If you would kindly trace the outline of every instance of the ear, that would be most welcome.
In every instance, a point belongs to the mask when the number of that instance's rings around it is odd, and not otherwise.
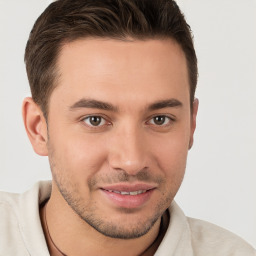
[[[47,144],[47,124],[44,116],[43,113],[38,105],[34,102],[32,98],[29,97],[24,99],[22,107],[22,111],[23,119],[26,131],[33,148],[35,152],[39,155],[43,156],[47,156],[48,155]]]
[[[197,99],[195,99],[193,103],[193,107],[191,117],[191,129],[190,134],[189,149],[191,149],[193,145],[194,139],[194,134],[196,127],[196,120],[198,109],[199,104],[199,100]]]

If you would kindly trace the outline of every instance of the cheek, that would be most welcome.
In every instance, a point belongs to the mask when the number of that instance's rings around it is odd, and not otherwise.
[[[178,146],[175,141],[171,141],[161,148],[161,152],[157,155],[158,159],[158,163],[161,171],[165,178],[165,181],[162,188],[163,194],[168,200],[166,202],[168,206],[175,196],[180,187],[184,177],[186,167],[187,151],[187,147],[183,146],[179,143]]]
[[[176,146],[174,142],[172,142],[167,146],[163,147],[159,152],[158,156],[158,162],[160,166],[161,169],[165,172],[166,176],[171,176],[171,177],[183,175],[186,167],[187,151],[187,147],[185,147],[179,148],[180,145]]]
[[[153,148],[153,152],[152,155],[160,168],[164,173],[167,178],[173,179],[176,177],[182,179],[185,171],[188,151],[189,137],[189,133],[185,130],[181,130],[172,134],[167,134],[162,138],[155,139],[153,143],[151,144],[151,148]]]
[[[72,178],[73,182],[85,184],[91,177],[101,169],[107,154],[103,143],[99,144],[96,139],[89,136],[84,137],[81,133],[79,136],[74,136],[74,133],[65,133],[65,136],[60,134],[51,138],[50,136],[50,146],[52,149],[52,156],[49,156],[51,162],[55,163],[54,171],[66,176]]]

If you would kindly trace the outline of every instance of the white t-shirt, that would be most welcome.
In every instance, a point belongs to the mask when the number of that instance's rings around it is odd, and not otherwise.
[[[39,205],[49,198],[51,190],[51,182],[42,181],[35,184],[32,189],[22,194],[15,194],[3,192],[0,193],[0,256],[49,256],[48,250],[40,220],[39,211]],[[170,220],[166,233],[159,247],[155,254],[157,256],[256,256],[256,251],[252,247],[239,237],[215,225],[199,220],[186,217],[177,204],[174,201],[169,208]]]

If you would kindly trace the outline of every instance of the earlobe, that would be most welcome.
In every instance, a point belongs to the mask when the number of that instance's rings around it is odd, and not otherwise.
[[[193,103],[193,107],[191,117],[191,129],[190,136],[189,145],[189,149],[191,149],[193,145],[194,139],[194,134],[196,127],[196,120],[198,109],[199,104],[199,100],[196,98]]]
[[[32,98],[29,97],[24,99],[22,107],[22,112],[24,124],[27,134],[34,150],[37,154],[44,156],[48,155],[47,144],[47,124],[44,116],[39,106],[34,102]]]

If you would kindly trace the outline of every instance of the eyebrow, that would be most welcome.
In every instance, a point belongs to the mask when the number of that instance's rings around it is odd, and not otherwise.
[[[71,106],[70,105],[70,110],[73,110],[79,108],[94,108],[104,110],[117,112],[118,111],[117,107],[113,106],[112,104],[101,101],[96,100],[92,99],[85,99],[83,98],[78,101]]]
[[[104,110],[109,111],[118,112],[118,108],[115,106],[109,103],[92,99],[87,99],[83,98],[78,101],[71,106],[70,105],[70,110],[72,110],[82,108],[92,108]],[[176,107],[180,107],[183,105],[179,100],[175,99],[171,98],[173,99],[161,100],[157,101],[147,107],[148,110],[153,111],[151,110],[156,110],[164,108],[172,107],[172,108]]]
[[[183,104],[178,100],[176,99],[171,98],[173,99],[161,100],[154,103],[149,106],[149,110],[156,110],[164,108],[173,107],[171,108],[178,107],[182,107]]]

